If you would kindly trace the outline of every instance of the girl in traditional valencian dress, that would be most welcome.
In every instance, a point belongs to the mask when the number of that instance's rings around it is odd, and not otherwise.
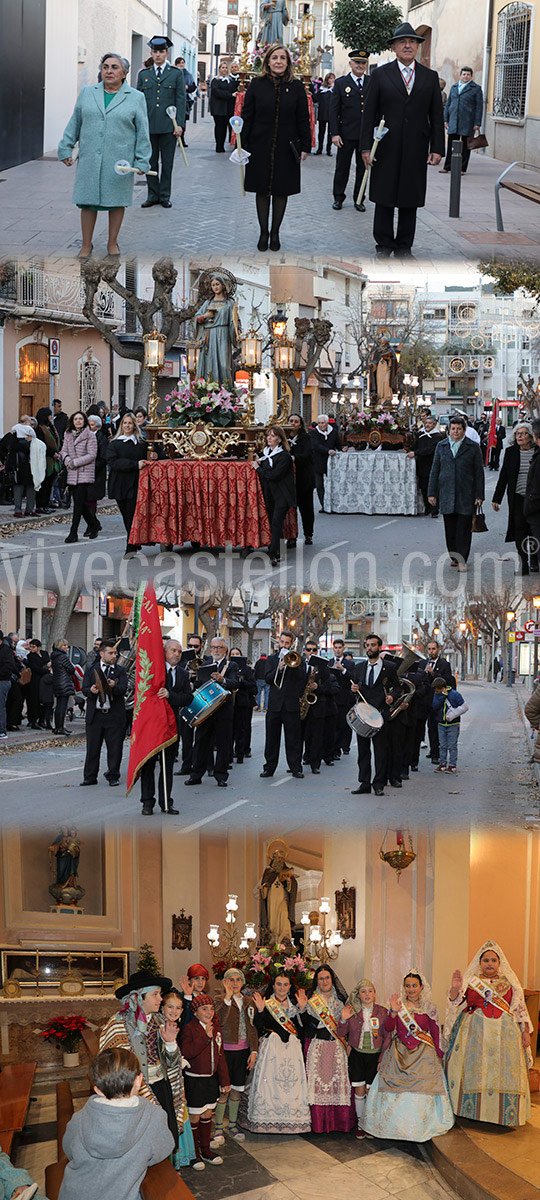
[[[488,941],[480,948],[462,976],[458,969],[453,973],[445,1025],[445,1036],[448,1043],[447,1072],[451,1101],[456,1115],[511,1127],[525,1124],[530,1113],[530,1101],[527,1058],[533,1065],[530,1049],[532,1025],[525,1003],[522,987],[499,946],[494,941]]]
[[[390,1010],[385,1022],[385,1031],[392,1034],[390,1044],[382,1057],[376,1078],[368,1094],[361,1124],[365,1132],[376,1137],[423,1142],[448,1131],[455,1123],[442,1064],[443,1052],[440,1046],[440,1030],[437,1010],[430,1000],[430,987],[422,974],[414,969],[404,977],[401,994],[390,996]]]
[[[349,1046],[348,1072],[351,1085],[354,1090],[354,1100],[356,1115],[356,1127],[355,1136],[359,1139],[363,1139],[365,1134],[362,1128],[362,1118],[367,1095],[377,1074],[378,1065],[384,1042],[391,1035],[385,1034],[384,1025],[389,1012],[386,1008],[376,1003],[376,994],[374,985],[370,979],[363,978],[354,987],[341,1013],[338,1025],[338,1034],[346,1040]]]
[[[346,998],[346,994],[331,968],[321,965],[316,971],[308,996],[299,990],[297,996],[303,1024],[307,1037],[311,1039],[306,1058],[306,1067],[308,1082],[308,1097],[311,1109],[312,1130],[316,1133],[339,1131],[350,1132],[354,1125],[354,1110],[351,1103],[351,1086],[348,1073],[348,1058],[346,1041],[338,1030],[338,1024]]]
[[[250,1085],[246,1117],[242,1113],[241,1124],[250,1131],[258,1133],[297,1134],[311,1132],[311,1123],[307,1081],[301,1042],[302,1023],[297,1005],[291,994],[291,982],[286,974],[278,974],[269,986],[265,998],[257,991],[252,997],[256,1008],[254,1023],[259,1035],[259,1049]]]

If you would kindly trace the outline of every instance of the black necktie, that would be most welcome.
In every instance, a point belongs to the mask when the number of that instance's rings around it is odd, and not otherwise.
[[[374,681],[374,668],[372,665],[369,670],[368,679],[368,685],[370,688],[373,687]]]
[[[173,671],[172,669],[168,669],[167,674],[167,690],[171,691],[174,690],[174,686]]]
[[[162,69],[159,65],[157,68],[157,76],[158,82],[161,78],[162,72]]]

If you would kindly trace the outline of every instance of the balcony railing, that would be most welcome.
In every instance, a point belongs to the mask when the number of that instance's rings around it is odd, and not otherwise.
[[[0,302],[13,305],[14,310],[35,309],[44,316],[50,314],[73,321],[81,319],[83,315],[84,299],[84,285],[78,273],[55,273],[41,267],[17,267],[12,278],[0,287]],[[112,323],[117,323],[121,317],[122,302],[109,287],[101,285],[96,295],[95,310],[101,318]]]

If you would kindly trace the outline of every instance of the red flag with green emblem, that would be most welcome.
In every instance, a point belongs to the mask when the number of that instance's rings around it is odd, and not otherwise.
[[[127,778],[127,795],[131,791],[145,762],[176,741],[178,735],[174,713],[167,700],[158,696],[159,690],[165,686],[165,661],[157,601],[153,585],[148,583],[145,587],[140,606],[138,628],[134,709]]]

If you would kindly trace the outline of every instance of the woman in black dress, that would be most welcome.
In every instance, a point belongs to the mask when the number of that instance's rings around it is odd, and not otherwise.
[[[297,504],[302,520],[305,544],[310,546],[313,540],[314,520],[314,513],[313,494],[315,482],[312,445],[311,440],[303,419],[299,414],[292,414],[289,422],[292,432],[290,444],[290,452],[294,460]],[[288,544],[289,548],[296,546],[296,540],[291,540]]]
[[[307,97],[303,83],[294,77],[292,61],[286,47],[269,47],[264,56],[261,76],[252,80],[246,92],[242,115],[244,123],[242,134],[242,145],[251,155],[245,171],[245,190],[255,193],[260,232],[258,247],[260,251],[280,249],[279,231],[286,207],[288,196],[301,193],[301,164],[311,151],[311,135]],[[272,223],[269,230],[270,205],[272,199]]]
[[[286,436],[282,427],[276,425],[269,428],[267,435],[267,444],[260,459],[255,457],[252,465],[258,471],[271,528],[271,539],[269,549],[270,560],[273,567],[279,563],[281,541],[285,519],[290,507],[296,508],[293,461]]]
[[[138,551],[142,547],[130,543],[129,539],[136,506],[140,465],[147,458],[148,442],[141,437],[136,421],[131,413],[126,413],[121,420],[118,431],[108,446],[107,457],[109,468],[108,497],[115,500],[121,513],[128,538],[125,555]]]
[[[508,506],[508,524],[505,542],[515,542],[517,552],[521,560],[521,570],[524,575],[538,571],[538,552],[532,550],[532,531],[524,513],[525,493],[529,468],[535,448],[531,425],[527,422],[519,422],[512,431],[511,440],[505,452],[502,465],[493,496],[492,506],[495,511],[499,509],[506,491]]]

